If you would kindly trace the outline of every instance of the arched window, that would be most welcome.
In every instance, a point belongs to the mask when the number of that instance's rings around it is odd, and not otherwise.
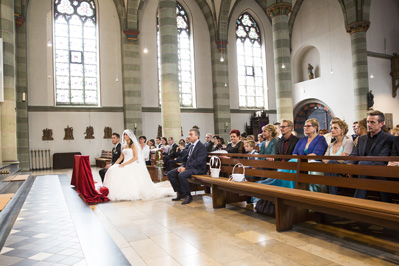
[[[263,62],[261,36],[258,24],[252,16],[248,13],[243,13],[238,18],[236,22],[236,40],[237,56],[238,74],[239,96],[239,107],[256,108],[265,108],[265,99],[263,75]]]
[[[93,0],[54,0],[54,52],[56,105],[98,105],[98,53],[96,19],[96,7]]]
[[[191,47],[191,41],[190,22],[187,13],[180,3],[177,2],[176,12],[177,18],[178,42],[178,70],[179,82],[180,102],[182,107],[194,107],[194,97],[193,74],[193,61]],[[159,31],[159,25],[157,19],[158,35],[158,63],[159,85],[159,102],[161,105],[161,71],[160,54]]]

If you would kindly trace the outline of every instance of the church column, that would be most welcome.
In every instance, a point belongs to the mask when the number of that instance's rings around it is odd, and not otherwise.
[[[267,9],[267,14],[272,20],[272,25],[274,60],[276,95],[277,117],[277,121],[284,119],[293,120],[293,110],[292,87],[291,71],[290,48],[290,42],[288,22],[288,15],[292,10],[292,3],[286,3],[277,3],[270,5]]]
[[[366,31],[368,30],[370,23],[369,21],[357,21],[346,26],[346,30],[351,36],[352,61],[353,73],[354,96],[355,102],[355,119],[360,120],[366,117],[367,111],[367,95],[369,90],[368,69],[367,52]]]
[[[213,94],[214,116],[214,120],[215,134],[217,134],[225,139],[229,140],[229,132],[231,128],[230,96],[230,92],[228,84],[228,62],[227,45],[227,41],[223,40],[220,40],[215,43],[211,43],[213,84]],[[221,60],[222,56],[224,58]]]
[[[16,126],[16,112],[15,110],[16,106],[15,102],[16,90],[15,73],[16,75],[15,62],[15,38],[14,5],[14,1],[0,1],[0,17],[1,21],[0,26],[0,36],[3,40],[3,60],[4,82],[4,102],[0,103],[1,109],[1,148],[2,160],[3,162],[10,161],[17,161],[17,149]]]
[[[181,122],[180,103],[179,90],[178,67],[178,43],[177,32],[176,9],[176,0],[159,0],[158,12],[159,16],[159,30],[161,66],[161,79],[162,103],[161,107],[162,113],[162,119],[163,135],[167,137],[172,136],[175,140],[180,139],[181,135]]]
[[[127,29],[123,33],[127,36],[121,38],[122,59],[123,91],[124,124],[125,128],[133,130],[137,136],[142,134],[142,111],[141,88],[140,56],[140,45],[137,37],[140,31]]]
[[[24,14],[25,7],[23,3],[16,1],[15,4],[16,39],[16,95],[17,103],[16,101],[17,111],[17,147],[18,159],[20,163],[20,167],[25,170],[29,169],[29,140],[28,117],[27,81],[27,59],[26,26]],[[20,4],[24,6],[16,6]]]

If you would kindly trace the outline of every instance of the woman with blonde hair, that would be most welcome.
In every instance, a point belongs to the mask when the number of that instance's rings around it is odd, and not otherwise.
[[[316,156],[316,155],[323,156],[328,146],[325,137],[318,135],[319,128],[319,124],[317,119],[312,118],[305,121],[304,132],[306,136],[300,139],[296,145],[292,155],[305,155]]]
[[[259,154],[266,155],[274,155],[275,153],[275,145],[278,139],[276,138],[277,136],[277,132],[273,124],[269,124],[263,127],[262,128],[262,133],[264,140],[261,145]]]

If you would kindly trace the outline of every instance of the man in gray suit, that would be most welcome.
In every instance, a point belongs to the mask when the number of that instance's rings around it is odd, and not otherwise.
[[[385,124],[385,117],[383,113],[379,111],[373,111],[368,113],[367,122],[367,128],[368,134],[358,137],[358,143],[356,147],[353,151],[350,156],[390,156],[394,138],[395,137],[384,132],[382,128]],[[360,165],[386,165],[388,162],[356,161],[352,162]],[[365,199],[367,195],[367,190],[357,189],[355,193],[355,198],[361,198]],[[390,198],[389,194],[384,192],[380,192],[381,200],[385,202],[390,202]],[[367,176],[359,175],[358,178],[374,178]],[[383,179],[382,177],[377,179]]]

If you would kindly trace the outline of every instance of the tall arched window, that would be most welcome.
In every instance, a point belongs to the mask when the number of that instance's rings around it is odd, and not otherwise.
[[[98,105],[98,53],[96,19],[96,7],[93,0],[54,0],[54,52],[56,103],[58,105]]]
[[[263,59],[261,47],[262,47],[260,31],[257,23],[253,17],[248,13],[243,13],[238,18],[236,22],[236,42],[237,54],[238,74],[239,96],[239,107],[256,108],[264,108],[265,104],[265,99],[263,75]]]
[[[178,41],[178,70],[179,82],[180,102],[182,107],[194,107],[194,97],[195,93],[193,83],[193,61],[191,47],[191,41],[190,22],[187,13],[180,3],[177,2],[176,13],[177,19]],[[158,36],[157,40],[158,44],[158,63],[159,85],[159,102],[161,105],[161,75],[160,54],[159,31],[159,27],[158,20],[157,18]]]

